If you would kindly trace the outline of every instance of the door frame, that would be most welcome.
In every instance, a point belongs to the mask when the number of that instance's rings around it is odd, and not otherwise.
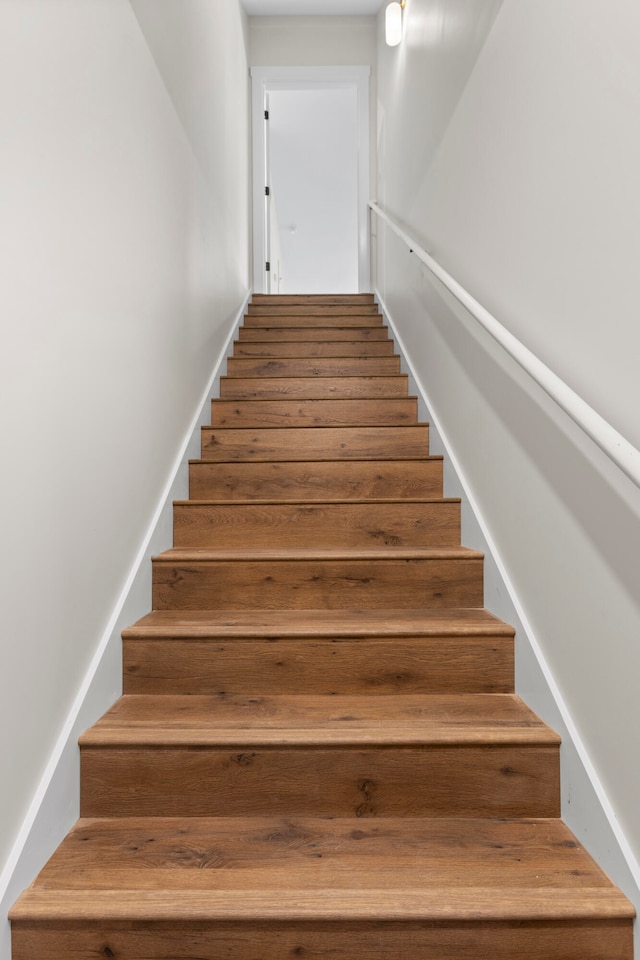
[[[371,281],[369,219],[368,210],[370,182],[370,155],[369,102],[370,66],[312,67],[251,67],[252,91],[252,144],[253,162],[252,167],[253,199],[253,288],[256,293],[266,293],[266,216],[265,195],[266,179],[265,100],[270,90],[289,90],[355,88],[357,97],[358,149],[358,286],[360,292],[369,292]]]

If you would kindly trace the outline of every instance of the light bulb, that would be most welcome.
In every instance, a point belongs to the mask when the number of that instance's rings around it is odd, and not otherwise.
[[[386,6],[385,19],[385,37],[387,45],[392,46],[396,46],[401,42],[402,36],[402,8],[401,4],[398,0],[394,0]]]

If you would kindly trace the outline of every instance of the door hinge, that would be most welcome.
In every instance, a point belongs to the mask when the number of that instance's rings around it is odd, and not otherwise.
[[[265,194],[266,196],[270,196],[270,190],[269,186],[266,186],[265,189]]]
[[[269,112],[270,111],[266,110],[264,112],[264,118],[265,120],[269,120]]]
[[[266,272],[270,272],[271,268],[271,265],[269,261],[267,261],[265,265],[265,268]]]

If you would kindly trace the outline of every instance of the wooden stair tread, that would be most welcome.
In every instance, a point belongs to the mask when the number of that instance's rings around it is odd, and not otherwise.
[[[438,546],[421,548],[385,546],[384,547],[324,548],[325,549],[293,547],[289,549],[250,548],[224,549],[186,549],[172,548],[152,558],[155,563],[242,561],[248,560],[265,561],[303,561],[362,560],[368,562],[402,560],[481,560],[485,554],[470,548],[459,546]]]
[[[362,302],[372,304],[376,301],[373,292],[362,292],[354,294],[289,294],[253,293],[251,302],[256,304],[265,303],[323,303],[327,304],[354,303]]]
[[[427,891],[415,888],[390,890],[386,887],[379,890],[351,891],[347,894],[344,889],[278,890],[275,896],[261,889],[236,891],[183,891],[179,894],[174,890],[140,891],[136,889],[94,892],[85,890],[59,891],[27,891],[10,913],[11,922],[76,920],[113,922],[118,920],[196,922],[225,920],[294,921],[343,921],[356,923],[368,920],[380,922],[406,920],[432,922],[508,921],[535,922],[572,919],[631,920],[635,917],[634,907],[615,889],[584,887],[560,891],[556,888],[513,888],[503,897],[498,897],[495,887],[451,889],[445,897],[441,890]],[[530,935],[535,937],[535,925]]]
[[[81,747],[132,744],[181,745],[240,744],[244,746],[345,745],[378,744],[382,747],[401,744],[439,745],[510,744],[559,744],[559,738],[514,694],[407,695],[380,697],[360,694],[349,696],[301,695],[256,696],[222,694],[210,696],[125,695],[91,728],[80,739]]]
[[[268,358],[305,357],[337,357],[394,356],[393,341],[389,339],[367,340],[336,340],[324,338],[313,341],[303,340],[254,341],[242,340],[234,341],[233,356]]]
[[[389,497],[355,498],[347,500],[343,498],[334,498],[326,497],[320,503],[299,498],[288,500],[285,505],[289,507],[302,506],[321,509],[325,506],[332,506],[336,505],[348,507],[355,505],[398,505],[453,504],[461,504],[461,498],[453,497],[418,497],[396,498]],[[196,499],[192,498],[187,500],[177,500],[173,501],[174,506],[220,506],[232,508],[245,506],[266,507],[273,506],[277,508],[283,506],[283,501],[266,498],[262,499],[242,500],[230,501],[226,499]]]
[[[470,906],[478,890],[494,889],[496,897],[507,899],[497,888],[553,890],[561,896],[581,886],[606,891],[613,885],[561,821],[528,819],[507,821],[474,819],[385,818],[365,821],[349,818],[205,817],[201,818],[162,818],[80,819],[32,886],[32,893],[85,889],[95,892],[125,890],[217,891],[251,889],[278,892],[299,884],[306,888],[340,888],[346,895],[378,889],[440,891],[445,898],[452,892],[457,899],[468,889]]]
[[[268,326],[250,327],[242,326],[238,331],[238,342],[271,342],[280,340],[284,337],[298,341],[314,342],[326,340],[333,341],[339,340],[364,341],[372,342],[389,339],[389,330],[386,325],[377,323],[371,326],[361,325],[350,325],[347,318],[342,325],[325,327],[316,325],[311,327],[303,326],[272,327]]]
[[[336,377],[323,376],[315,377],[260,377],[250,376],[222,377],[220,381],[220,390],[221,400],[266,400],[279,399],[302,400],[347,399],[376,400],[383,398],[406,398],[408,394],[408,378],[405,373]]]
[[[365,637],[373,634],[386,637],[423,635],[441,637],[465,635],[470,636],[514,636],[514,629],[482,608],[448,609],[445,614],[442,610],[426,608],[422,610],[282,610],[196,611],[164,610],[151,612],[123,632],[124,638],[173,637],[241,637],[245,636],[286,637]]]
[[[296,398],[278,397],[259,399],[226,398],[213,400],[211,407],[211,423],[215,428],[234,427],[255,428],[284,427],[359,426],[364,426],[417,424],[417,401],[415,397],[404,396],[379,398],[334,398]]]
[[[370,357],[340,357],[334,358],[320,357],[272,358],[230,357],[227,362],[227,378],[252,376],[281,377],[356,377],[401,374],[400,356]]]

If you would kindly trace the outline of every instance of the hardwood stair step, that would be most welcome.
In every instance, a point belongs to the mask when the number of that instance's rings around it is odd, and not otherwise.
[[[302,314],[296,311],[281,314],[267,313],[246,315],[243,320],[244,328],[264,328],[275,329],[296,328],[305,326],[309,329],[316,327],[325,329],[329,328],[358,327],[368,328],[374,326],[385,327],[382,316],[374,314],[346,313],[316,315]]]
[[[241,693],[250,686],[253,694],[284,694],[293,690],[320,694],[467,693],[513,693],[514,629],[481,609],[422,610],[268,611],[187,611],[154,611],[123,632],[124,694],[186,694]]]
[[[201,432],[202,442],[202,459],[222,461],[237,460],[275,460],[286,461],[318,459],[403,459],[422,458],[428,454],[429,429],[427,424],[388,426],[238,428],[224,427],[203,427]]]
[[[632,906],[611,884],[564,825],[555,819],[516,819],[512,820],[387,818],[383,820],[249,817],[81,819],[12,912],[15,960],[67,960],[74,957],[125,957],[129,960],[164,960],[168,957],[221,960],[220,943],[233,943],[233,960],[277,960],[294,955],[343,960],[366,956],[372,960],[394,960],[401,945],[402,960],[466,960],[489,957],[499,960],[631,960]]]
[[[317,377],[361,377],[387,375],[393,376],[401,373],[400,356],[389,356],[387,357],[334,357],[266,358],[230,357],[227,361],[227,377],[233,377]]]
[[[286,427],[349,426],[356,424],[364,426],[418,424],[417,398],[413,397],[394,397],[381,399],[373,398],[289,399],[215,399],[211,401],[211,424],[215,427]]]
[[[333,548],[383,545],[421,547],[460,544],[460,500],[439,498],[430,500],[393,500],[313,503],[309,502],[245,501],[174,501],[174,546],[178,548],[277,548],[304,547]]]
[[[456,897],[469,892],[467,908],[478,919],[473,903],[476,891],[493,889],[496,898],[508,900],[500,889],[506,881],[511,890],[555,889],[561,897],[566,891],[576,891],[585,880],[589,889],[613,892],[611,882],[560,820],[550,819],[382,818],[375,820],[228,816],[217,818],[81,818],[43,870],[31,892],[54,890],[159,890],[188,891],[259,890],[284,891],[296,885],[350,892],[416,888],[423,892],[456,890]],[[510,905],[503,902],[493,915],[494,919],[509,911]],[[629,903],[618,894],[620,908],[628,915]],[[483,898],[480,910],[492,917]],[[493,849],[501,852],[495,859],[486,855]],[[570,895],[572,912],[576,901]]]
[[[313,399],[376,399],[408,396],[408,378],[406,374],[359,377],[355,376],[341,377],[221,377],[220,384],[220,395],[221,399]]]
[[[292,609],[415,608],[478,607],[483,606],[483,554],[462,547],[414,548],[385,547],[381,549],[269,550],[169,550],[153,559],[153,609]]]
[[[263,342],[238,340],[234,345],[233,356],[238,357],[260,357],[264,358],[281,357],[359,357],[390,356],[394,355],[394,343],[388,339],[368,341],[362,340],[358,341],[332,340],[308,341],[284,340]]]
[[[388,327],[382,324],[377,324],[373,326],[349,326],[349,319],[341,326],[321,327],[317,326],[281,327],[257,326],[253,327],[241,326],[238,331],[238,341],[242,343],[249,342],[256,342],[265,343],[277,341],[302,341],[314,343],[324,341],[334,342],[339,341],[355,342],[360,341],[387,341],[389,337]]]
[[[409,460],[319,460],[244,462],[214,462],[206,460],[189,461],[190,495],[192,499],[271,499],[292,500],[353,499],[394,497],[425,498],[443,496],[443,461],[440,455]]]
[[[555,817],[559,815],[559,738],[514,695],[293,696],[267,697],[222,695],[216,696],[123,696],[81,739],[81,816],[220,816],[232,809],[236,815],[376,816]]]
[[[344,303],[357,304],[374,304],[375,298],[373,293],[343,294],[339,295],[331,294],[262,294],[254,293],[252,297],[252,304],[312,304],[339,305]]]
[[[379,316],[382,321],[378,306],[374,303],[346,303],[342,302],[334,304],[320,303],[272,303],[265,301],[258,301],[247,305],[247,317],[264,316],[268,317],[273,316],[283,317],[292,316],[300,318],[313,317],[342,317],[363,316],[368,317]]]

